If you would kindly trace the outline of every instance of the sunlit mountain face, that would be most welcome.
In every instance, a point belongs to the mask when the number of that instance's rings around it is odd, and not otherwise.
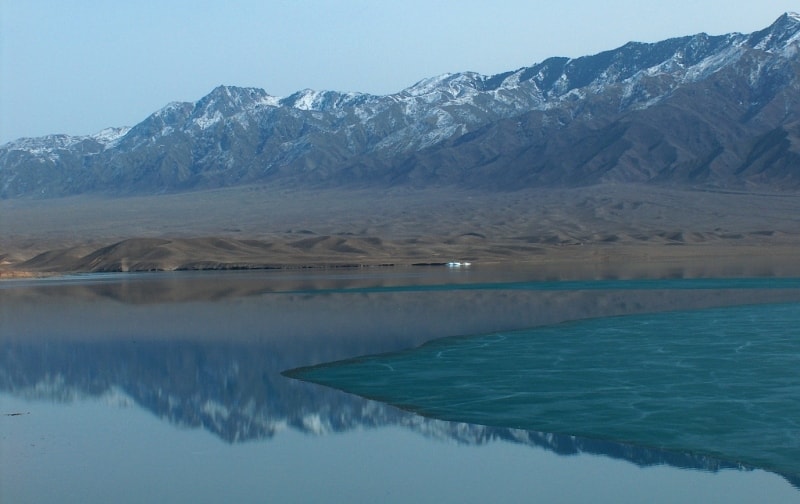
[[[800,16],[786,13],[770,26],[753,34],[693,35],[650,44],[632,42],[613,50],[574,59],[553,57],[535,65],[491,76],[466,72],[427,78],[400,92],[386,96],[305,90],[284,98],[271,96],[261,89],[220,86],[195,103],[171,103],[133,127],[109,128],[95,135],[79,137],[64,135],[22,139],[0,146],[0,197],[11,198],[27,195],[46,197],[82,193],[149,194],[267,182],[302,187],[365,187],[452,185],[493,190],[525,187],[578,186],[609,182],[630,182],[737,189],[770,188],[793,189],[800,185],[800,151],[795,147],[800,116],[798,67]]]

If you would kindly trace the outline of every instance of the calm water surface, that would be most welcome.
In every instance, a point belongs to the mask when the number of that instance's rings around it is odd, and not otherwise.
[[[149,501],[326,502],[621,502],[752,501],[795,502],[800,498],[798,411],[800,379],[796,380],[800,281],[792,279],[683,280],[675,271],[666,279],[627,279],[607,273],[590,282],[539,271],[475,268],[464,272],[430,268],[358,272],[110,275],[0,284],[0,502],[136,502]],[[323,387],[286,374],[329,384]]]

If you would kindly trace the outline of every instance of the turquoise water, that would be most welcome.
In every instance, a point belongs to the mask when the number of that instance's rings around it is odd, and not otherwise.
[[[749,502],[796,503],[800,492],[793,418],[798,418],[792,388],[800,282],[796,279],[680,279],[671,272],[668,280],[575,280],[553,281],[547,271],[478,267],[463,271],[429,268],[352,271],[180,273],[108,275],[0,283],[0,502],[454,502]],[[379,402],[287,377],[284,372],[301,367],[317,374],[344,373],[332,385],[377,397]],[[387,357],[357,359],[354,367],[325,365],[367,355]],[[706,361],[719,361],[712,374]],[[441,418],[474,419],[452,423]]]
[[[464,276],[456,283],[413,284],[407,285],[339,287],[332,289],[319,288],[279,291],[283,293],[376,293],[399,292],[464,291],[496,291],[500,290],[517,291],[593,291],[666,290],[773,289],[800,289],[800,278],[755,277],[751,278],[683,278],[661,279],[605,279],[588,281],[582,280],[553,280],[517,281],[509,280],[500,282],[481,280],[479,276],[473,283],[471,276]]]
[[[795,477],[800,475],[800,304],[769,304],[588,319],[529,329],[435,340],[415,349],[354,359],[292,371],[289,375],[374,399],[433,418],[579,436],[710,456]]]

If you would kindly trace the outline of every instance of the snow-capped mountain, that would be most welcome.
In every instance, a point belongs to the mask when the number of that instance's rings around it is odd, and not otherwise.
[[[431,77],[390,96],[305,90],[286,97],[275,97],[260,89],[220,86],[195,103],[171,103],[132,128],[110,128],[93,136],[75,137],[64,135],[22,139],[0,146],[0,197],[55,196],[86,192],[153,193],[272,181],[303,185],[450,184],[498,188],[543,185],[577,185],[611,181],[653,182],[743,188],[754,186],[800,188],[800,149],[795,146],[800,130],[800,14],[785,14],[768,28],[751,34],[695,35],[649,44],[632,42],[613,50],[579,58],[551,58],[529,67],[491,76],[467,72]]]

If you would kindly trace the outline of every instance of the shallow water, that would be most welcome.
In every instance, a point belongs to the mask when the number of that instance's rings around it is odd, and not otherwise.
[[[526,330],[437,340],[414,350],[352,360],[293,372],[291,376],[321,383],[436,418],[573,435],[706,455],[786,473],[800,480],[800,308],[800,304],[771,304],[593,319]]]
[[[759,437],[745,456],[726,449],[737,430],[727,437],[701,432],[684,444],[666,443],[669,425],[652,415],[646,429],[629,428],[638,404],[626,396],[597,419],[550,415],[548,425],[506,422],[516,410],[507,404],[452,423],[432,410],[424,416],[282,375],[287,370],[378,354],[399,355],[421,363],[418,353],[435,349],[454,364],[484,359],[470,386],[453,394],[446,374],[412,386],[439,408],[449,408],[466,394],[501,403],[506,383],[487,371],[516,367],[490,365],[497,357],[506,362],[512,341],[527,373],[574,354],[573,371],[560,376],[563,385],[581,374],[611,372],[625,356],[649,351],[655,338],[641,338],[623,352],[613,350],[616,329],[641,330],[644,324],[699,324],[696,318],[715,312],[743,342],[754,335],[734,329],[745,322],[765,327],[793,314],[800,299],[798,281],[782,279],[719,281],[700,280],[555,282],[534,271],[477,269],[458,272],[424,269],[349,272],[111,275],[0,284],[0,502],[82,501],[330,501],[461,502],[510,501],[677,502],[690,500],[795,502],[800,495],[794,470],[776,457],[792,457],[798,441],[790,421],[797,403],[791,369],[779,365],[792,357],[790,339],[773,338],[772,346],[722,344],[717,338],[684,332],[659,333],[674,363],[689,346],[702,348],[713,361],[740,348],[769,372],[743,378],[735,387]],[[743,395],[780,381],[787,395],[765,402]],[[572,329],[576,340],[586,328],[605,344],[557,346]],[[671,386],[699,391],[702,375],[676,374]],[[618,374],[606,379],[602,393],[623,393],[627,385]],[[718,373],[707,380],[714,400],[724,403],[725,391]],[[763,442],[783,427],[787,442],[774,452]],[[724,414],[706,403],[703,413],[724,421]],[[526,352],[532,334],[538,335],[540,352]],[[630,380],[655,380],[644,366]],[[605,428],[616,425],[631,436],[607,435]],[[347,387],[377,378],[370,370]],[[597,394],[571,403],[603,402]],[[416,371],[403,374],[412,381],[426,375]],[[391,392],[407,391],[408,386],[389,385]],[[450,346],[468,341],[473,350]],[[484,339],[478,352],[472,334]],[[570,353],[570,347],[596,350]]]

